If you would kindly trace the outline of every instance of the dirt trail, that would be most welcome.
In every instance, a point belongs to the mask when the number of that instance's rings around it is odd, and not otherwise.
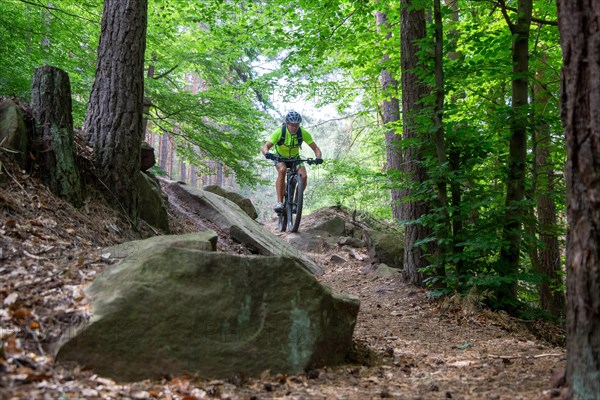
[[[0,322],[4,356],[0,356],[0,399],[241,399],[359,399],[382,398],[414,399],[549,399],[560,395],[559,389],[552,389],[552,370],[565,367],[565,351],[533,337],[522,323],[502,314],[479,311],[465,302],[435,302],[427,298],[425,291],[404,284],[399,278],[379,278],[365,271],[364,262],[336,248],[317,256],[326,274],[318,278],[338,291],[357,295],[362,302],[355,333],[356,351],[355,360],[342,366],[321,369],[293,376],[265,375],[258,379],[233,378],[227,381],[207,381],[197,377],[183,376],[161,381],[146,381],[122,386],[80,368],[55,365],[48,347],[63,329],[89,315],[89,306],[81,291],[107,264],[100,250],[103,246],[153,234],[150,230],[136,232],[116,214],[98,200],[101,196],[91,196],[84,208],[76,210],[52,195],[29,177],[15,175],[3,182],[0,200],[0,239],[3,252],[0,256]],[[171,207],[173,233],[181,233],[205,226],[207,222]],[[220,251],[240,251],[239,246],[224,241]],[[341,255],[347,261],[338,265],[329,261],[332,254]]]

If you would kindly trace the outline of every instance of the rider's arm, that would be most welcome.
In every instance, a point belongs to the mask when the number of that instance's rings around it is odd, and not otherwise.
[[[320,149],[317,145],[316,142],[313,142],[309,144],[309,146],[313,151],[315,155],[316,158],[322,158],[322,154]]]
[[[268,141],[267,141],[263,147],[262,147],[261,151],[263,155],[266,155],[267,151],[268,153],[271,148],[272,148],[274,144]]]

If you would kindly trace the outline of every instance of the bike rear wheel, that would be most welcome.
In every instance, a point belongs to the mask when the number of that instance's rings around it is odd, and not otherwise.
[[[299,227],[301,219],[303,203],[303,183],[300,175],[295,175],[290,182],[288,188],[288,194],[286,212],[287,210],[287,225],[289,232],[296,232]]]

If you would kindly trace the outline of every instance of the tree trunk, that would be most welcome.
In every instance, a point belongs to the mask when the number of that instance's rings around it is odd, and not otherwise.
[[[99,177],[108,187],[116,197],[120,205],[133,221],[138,221],[138,202],[137,183],[140,167],[140,148],[144,132],[143,127],[144,55],[146,44],[147,0],[135,0],[127,1],[105,0],[103,13],[96,74],[91,94],[85,122],[85,127],[90,143],[94,149],[95,165]]]
[[[220,186],[223,186],[223,167],[221,163],[217,161],[215,161],[215,170],[216,180],[216,184]]]
[[[398,82],[387,69],[383,68],[381,72],[381,81],[382,91],[385,99],[382,104],[383,112],[383,124],[385,125],[399,121],[400,117],[398,94]],[[385,136],[386,149],[387,171],[400,171],[402,158],[401,139],[394,128],[386,131]],[[391,189],[391,201],[392,215],[394,220],[399,221],[402,219],[401,212],[401,199],[399,189]],[[377,11],[376,18],[378,33],[381,33],[383,27],[390,29],[387,20],[387,14]],[[385,52],[382,56],[384,65],[389,62],[390,58]],[[387,44],[392,38],[391,32],[384,37]]]
[[[502,237],[503,241],[498,262],[497,271],[500,277],[510,277],[509,281],[502,281],[497,290],[496,298],[503,302],[503,307],[509,309],[516,307],[517,303],[517,275],[519,271],[520,247],[522,232],[521,222],[525,215],[522,203],[525,193],[525,181],[528,117],[528,102],[529,36],[532,13],[532,0],[518,0],[517,23],[507,20],[513,36],[512,51],[513,65],[511,135],[509,147],[508,172],[506,191],[504,224]]]
[[[565,315],[565,297],[563,291],[556,288],[562,286],[560,249],[559,248],[559,240],[560,230],[558,226],[556,205],[552,195],[555,191],[554,183],[557,179],[550,155],[551,137],[550,128],[547,123],[542,122],[535,127],[533,152],[535,157],[534,168],[534,183],[539,231],[539,238],[543,246],[539,248],[532,246],[536,250],[538,271],[543,276],[538,288],[540,299],[540,305],[542,309],[556,316]],[[543,84],[535,84],[534,89],[534,98],[537,110],[545,110],[548,104],[548,95]],[[544,65],[538,72],[536,82],[547,82],[545,69]],[[543,116],[537,115],[538,119]]]
[[[563,123],[565,127],[568,154],[566,167],[568,232],[567,253],[567,292],[568,296],[567,329],[567,381],[576,399],[600,399],[600,202],[600,33],[597,23],[600,19],[600,1],[576,1],[558,0],[559,30],[564,63],[562,85],[561,109]]]
[[[462,256],[465,247],[462,239],[464,215],[461,211],[462,205],[462,194],[461,179],[454,178],[450,180],[450,191],[451,207],[454,211],[450,217],[452,228],[452,251],[453,255],[456,260],[455,265],[456,276],[460,285],[462,283],[465,266],[464,259]],[[455,139],[449,142],[448,149],[448,166],[450,171],[450,175],[454,177],[458,176],[461,169],[461,143]],[[455,60],[460,57],[460,53],[456,52],[457,45],[460,32],[456,30],[451,30],[448,39],[448,50],[447,57],[451,60]],[[455,23],[459,21],[459,11],[458,0],[446,0],[444,4],[452,11],[450,17],[451,21]],[[454,103],[460,98],[464,97],[464,92],[459,92],[451,97],[451,102]],[[461,127],[456,125],[453,129],[457,130]]]
[[[180,169],[179,173],[180,177],[180,180],[187,183],[187,171],[186,164],[182,161],[180,161]]]
[[[160,138],[159,155],[159,165],[161,169],[166,172],[168,167],[169,145],[169,134],[164,130]]]
[[[421,80],[415,72],[417,68],[421,68],[418,55],[420,50],[418,41],[426,37],[426,26],[425,13],[422,8],[414,6],[412,0],[401,0],[401,59],[402,81],[403,139],[420,139],[421,143],[425,142],[424,138],[419,137],[418,115],[424,111],[423,99],[428,93],[427,85]],[[403,218],[409,222],[405,227],[404,273],[408,282],[421,286],[423,278],[421,269],[429,265],[427,256],[433,254],[433,249],[431,245],[415,245],[420,241],[425,240],[431,236],[431,229],[415,221],[430,212],[430,205],[425,201],[414,198],[414,189],[410,187],[404,193],[409,200],[403,204]],[[426,169],[423,164],[423,144],[416,144],[404,148],[403,154],[404,172],[411,182],[410,186],[416,186],[428,180]]]
[[[441,6],[441,0],[434,0],[434,24],[435,28],[434,61],[435,87],[435,101],[433,113],[434,128],[435,132],[434,137],[438,164],[438,168],[446,169],[447,161],[443,120],[443,114],[445,94],[445,86],[443,68],[443,30]],[[436,269],[436,274],[442,278],[445,274],[445,259],[448,253],[447,249],[449,241],[450,231],[450,225],[448,213],[447,185],[446,174],[440,171],[436,175],[437,199],[437,204],[439,211],[439,220],[435,234],[436,238],[436,253],[435,257]]]
[[[198,187],[197,171],[197,167],[196,166],[192,164],[190,167],[190,186],[192,186],[194,188]]]
[[[45,66],[36,70],[32,82],[31,90],[32,98],[32,106],[35,122],[35,137],[34,141],[36,157],[41,176],[52,192],[77,206],[82,204],[82,186],[78,169],[75,161],[74,138],[72,114],[72,103],[69,77],[65,71],[49,66]]]

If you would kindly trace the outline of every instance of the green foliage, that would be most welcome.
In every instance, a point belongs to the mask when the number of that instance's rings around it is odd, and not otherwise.
[[[53,1],[49,3],[39,2],[23,2],[19,0],[4,0],[0,20],[0,93],[30,100],[30,83],[35,69],[47,64],[63,69],[69,74],[73,99],[74,120],[77,125],[82,123],[93,77],[102,8],[102,1],[91,1],[75,2],[64,0]]]

